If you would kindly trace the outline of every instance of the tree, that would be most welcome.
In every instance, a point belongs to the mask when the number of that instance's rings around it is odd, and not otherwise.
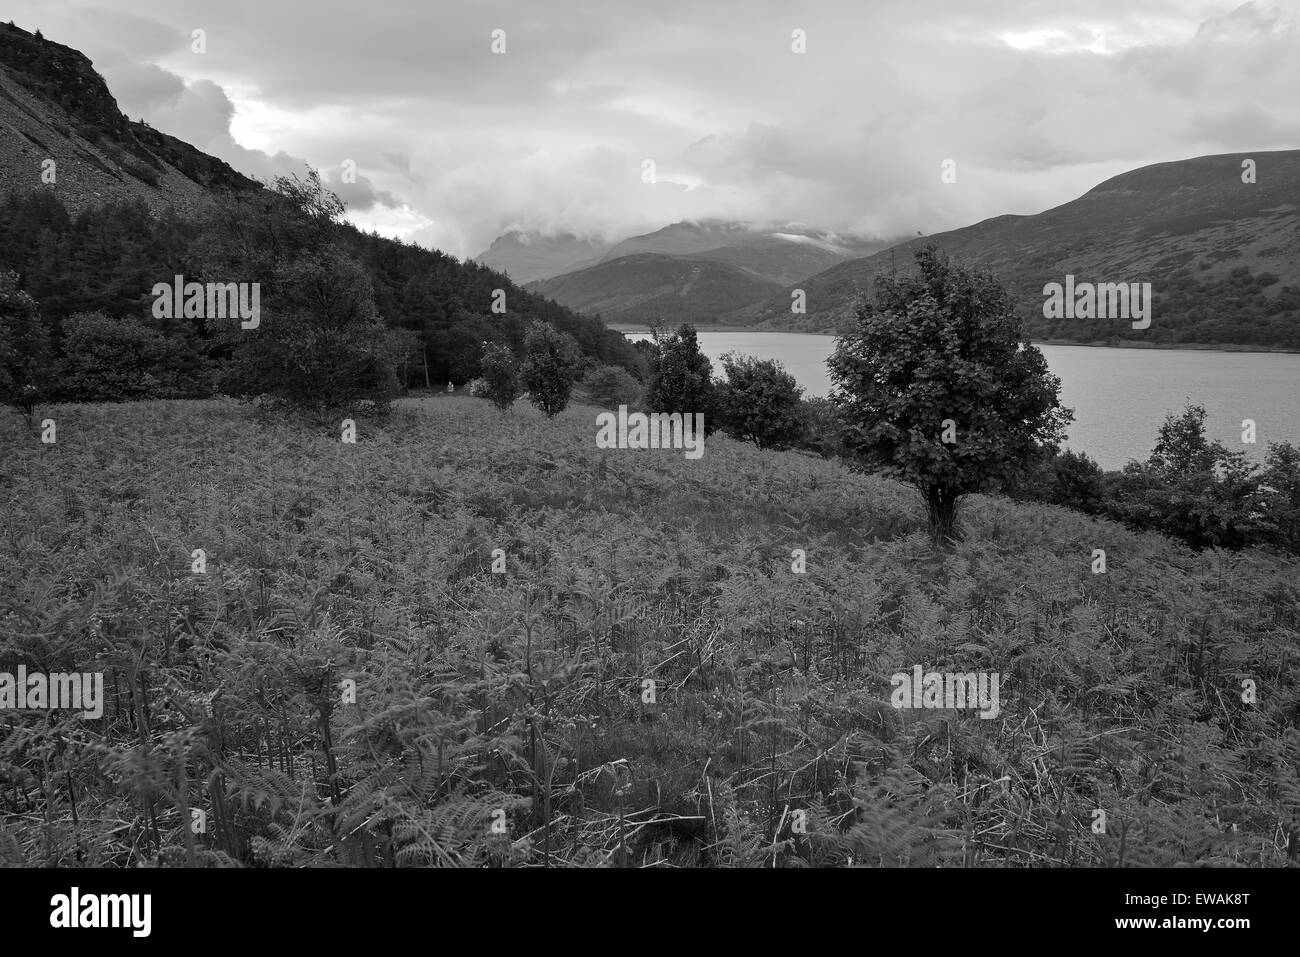
[[[50,345],[48,331],[41,320],[37,303],[30,295],[18,288],[18,275],[12,271],[0,272],[0,404],[9,405],[21,410],[30,425],[33,408],[44,396],[49,383]]]
[[[1059,380],[1049,373],[1042,353],[1027,342],[1007,290],[988,274],[951,263],[935,243],[928,243],[915,252],[918,273],[883,275],[877,280],[876,301],[857,303],[857,328],[839,339],[828,363],[835,386],[832,396],[844,414],[846,447],[860,467],[875,467],[916,487],[924,498],[931,537],[939,543],[953,536],[960,497],[1010,480],[1045,449],[1056,449],[1073,414],[1059,405]]]
[[[529,394],[529,402],[552,418],[567,406],[574,386],[581,372],[583,359],[580,347],[573,337],[540,320],[535,320],[529,327],[525,337],[525,357],[520,370],[520,377]]]
[[[218,326],[209,316],[208,326],[234,354],[221,382],[225,392],[247,399],[259,399],[321,414],[387,410],[397,391],[395,343],[378,315],[371,276],[342,243],[339,225],[345,206],[311,171],[306,178],[278,177],[272,191],[238,199],[214,216],[210,236],[198,247],[208,280],[256,282],[262,286],[260,323],[255,329],[241,329],[235,319]]]
[[[264,309],[258,328],[235,333],[244,336],[222,381],[225,391],[246,399],[264,397],[274,402],[323,415],[333,412],[362,410],[367,402],[376,412],[385,412],[398,390],[391,339],[375,309],[371,282],[366,271],[340,248],[333,247],[305,252],[276,269],[271,286],[271,309]]]
[[[482,374],[481,379],[475,380],[476,387],[470,394],[490,399],[503,414],[509,409],[519,394],[520,388],[517,363],[513,352],[504,344],[489,342],[484,342],[480,363]]]
[[[1169,414],[1159,429],[1158,440],[1149,461],[1151,467],[1170,473],[1187,475],[1212,471],[1226,454],[1226,450],[1219,442],[1208,440],[1205,433],[1206,410],[1201,405],[1188,404],[1179,417]]]
[[[716,397],[712,377],[712,363],[699,349],[696,330],[689,324],[683,324],[675,333],[662,337],[656,329],[654,347],[649,359],[650,373],[646,391],[645,404],[651,412],[694,414],[699,413],[704,415],[706,435],[716,430]]]
[[[803,390],[778,361],[728,353],[721,358],[727,381],[717,389],[718,414],[724,429],[741,440],[751,441],[759,448],[786,449],[799,440],[804,424],[800,411],[800,401]]]
[[[621,405],[635,405],[642,391],[641,384],[623,367],[608,365],[601,365],[588,372],[582,381],[582,385],[592,402],[602,408],[613,409]]]

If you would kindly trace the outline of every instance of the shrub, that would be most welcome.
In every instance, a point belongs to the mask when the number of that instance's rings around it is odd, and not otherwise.
[[[621,405],[633,406],[638,403],[642,390],[641,384],[625,369],[619,366],[601,365],[589,371],[582,381],[582,385],[592,403],[602,408],[615,409]]]
[[[801,429],[798,445],[825,458],[833,458],[844,454],[844,445],[841,434],[843,426],[837,407],[830,399],[822,397],[801,399],[798,407]]]
[[[179,398],[206,392],[202,361],[185,341],[167,335],[133,317],[113,318],[98,312],[73,314],[64,324],[62,372],[58,394],[69,401],[121,401],[155,398]]]

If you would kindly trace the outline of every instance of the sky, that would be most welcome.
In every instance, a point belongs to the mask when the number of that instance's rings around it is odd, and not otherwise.
[[[262,179],[314,167],[347,202],[357,225],[464,257],[475,256],[508,229],[616,240],[682,220],[721,218],[763,226],[797,224],[871,239],[936,232],[1007,213],[1034,213],[1069,201],[1110,176],[1147,164],[1209,154],[1300,147],[1300,38],[1296,0],[1279,4],[1108,0],[1064,4],[1043,0],[564,0],[366,0],[129,0],[10,0],[6,19],[84,52],[106,79],[121,109]]]

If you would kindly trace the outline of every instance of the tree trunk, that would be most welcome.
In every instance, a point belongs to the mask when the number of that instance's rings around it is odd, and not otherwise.
[[[427,345],[422,350],[424,362],[424,374],[426,385],[426,390],[431,390],[428,367],[428,348]]]
[[[956,538],[955,530],[957,507],[960,493],[948,486],[928,486],[923,491],[926,503],[929,532],[932,541],[937,545],[945,546]]]

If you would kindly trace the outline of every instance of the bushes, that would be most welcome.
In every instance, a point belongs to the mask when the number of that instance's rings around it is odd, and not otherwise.
[[[1013,498],[1047,502],[1114,519],[1136,529],[1160,532],[1196,548],[1243,548],[1262,545],[1300,554],[1300,451],[1288,443],[1271,443],[1263,468],[1205,436],[1205,409],[1191,404],[1180,414],[1167,416],[1155,448],[1146,462],[1132,462],[1121,471],[1105,472],[1086,455],[1067,451],[1043,460],[1024,479],[1005,489]]]
[[[58,396],[67,401],[121,401],[155,398],[183,398],[207,393],[210,383],[208,370],[199,354],[182,340],[170,337],[134,318],[113,318],[98,312],[76,314],[64,322],[63,354]]]
[[[1066,450],[1044,458],[1003,489],[1018,500],[1035,500],[1077,509],[1095,515],[1100,509],[1105,496],[1105,474],[1099,465],[1084,453]]]
[[[841,434],[843,426],[837,407],[831,399],[820,397],[802,399],[799,404],[798,413],[801,424],[801,433],[797,444],[801,448],[814,452],[824,458],[834,458],[845,454],[845,448]]]
[[[588,372],[581,384],[589,400],[593,404],[606,409],[616,409],[621,405],[633,406],[638,403],[642,390],[641,384],[626,370],[621,367],[608,365],[600,365]]]

